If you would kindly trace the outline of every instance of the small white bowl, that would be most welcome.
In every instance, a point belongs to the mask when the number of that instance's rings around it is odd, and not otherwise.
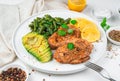
[[[101,20],[106,17],[108,19],[110,19],[111,18],[113,14],[111,10],[107,9],[102,8],[104,9],[98,8],[94,8],[96,9],[92,10],[92,15],[99,20]]]
[[[106,35],[109,41],[113,43],[113,44],[120,45],[120,42],[118,42],[114,40],[109,37],[109,32],[113,30],[120,30],[120,26],[117,26],[109,28],[106,32]]]
[[[23,66],[16,64],[11,64],[7,65],[3,66],[5,67],[0,68],[0,74],[2,71],[6,71],[10,68],[19,68],[24,71],[25,71],[26,75],[26,80],[25,81],[29,80],[28,79],[28,75],[29,75],[28,71],[25,66]]]

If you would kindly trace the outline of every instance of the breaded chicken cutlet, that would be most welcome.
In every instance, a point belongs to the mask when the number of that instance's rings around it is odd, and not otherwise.
[[[57,49],[53,55],[53,56],[55,59],[57,61],[64,64],[77,64],[82,63],[90,59],[90,55],[92,51],[93,47],[93,45],[87,41],[79,38],[75,38],[70,42],[74,44],[74,49],[73,50],[69,50],[67,47],[67,43],[62,46],[61,46]]]
[[[67,34],[64,36],[57,35],[59,34],[56,32],[51,36],[49,37],[48,42],[52,50],[53,49],[59,48],[58,47],[63,45],[69,42],[75,38],[80,38],[80,30],[72,25],[68,25],[70,29],[74,30],[73,33],[74,34]],[[65,29],[60,27],[59,30],[63,30]]]

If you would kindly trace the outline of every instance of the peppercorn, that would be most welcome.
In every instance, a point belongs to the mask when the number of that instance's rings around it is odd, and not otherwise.
[[[114,40],[118,42],[120,42],[120,30],[113,30],[109,32],[109,37]]]
[[[25,81],[26,79],[26,72],[19,68],[9,68],[9,69],[5,71],[1,71],[3,72],[0,74],[0,81]]]

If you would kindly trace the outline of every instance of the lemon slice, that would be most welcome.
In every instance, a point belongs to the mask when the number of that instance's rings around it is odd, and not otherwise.
[[[84,28],[89,27],[93,27],[97,28],[96,24],[95,24],[91,21],[84,18],[76,18],[74,19],[78,22],[74,25],[79,28],[81,32]]]
[[[84,39],[90,42],[94,42],[100,39],[100,31],[95,27],[86,27],[81,31],[81,35],[82,39]]]
[[[97,25],[93,22],[84,18],[75,18],[73,19],[77,21],[77,24],[76,22],[75,27],[79,28],[81,32],[81,36],[83,40],[84,39],[90,42],[94,42],[100,39],[100,32],[97,27]]]
[[[85,8],[86,4],[86,0],[68,0],[68,5],[69,9],[76,11],[81,11]]]

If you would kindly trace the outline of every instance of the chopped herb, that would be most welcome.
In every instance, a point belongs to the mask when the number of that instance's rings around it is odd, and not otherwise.
[[[74,49],[74,44],[72,43],[68,43],[67,46],[68,49],[70,50]]]
[[[107,30],[110,28],[110,25],[107,24],[107,19],[105,18],[104,17],[101,23],[102,28],[106,31]]]
[[[68,33],[71,34],[73,34],[74,30],[72,29],[68,29]]]
[[[75,20],[71,20],[70,23],[74,25],[75,24],[78,22]]]
[[[107,25],[103,28],[106,30],[108,30],[110,27],[110,25]]]
[[[70,28],[66,25],[68,24],[62,24],[61,27],[66,29]]]
[[[106,26],[107,19],[105,18],[104,17],[101,23],[102,28],[103,27]]]
[[[57,34],[58,32],[58,35],[63,36],[67,35],[65,34],[67,33],[63,30],[58,30]]]

